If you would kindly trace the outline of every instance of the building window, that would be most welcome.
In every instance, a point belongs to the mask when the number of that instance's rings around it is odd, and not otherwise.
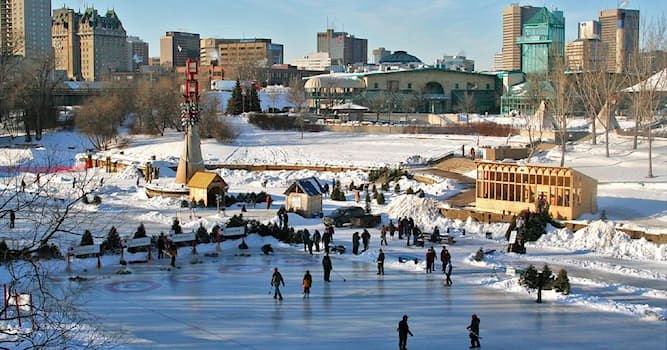
[[[377,82],[375,83],[374,84],[374,88],[377,89],[378,89],[379,86]]]
[[[408,89],[412,89],[412,84],[410,83],[408,83],[407,86]]]
[[[459,84],[457,83],[455,83],[455,89],[459,89]]]

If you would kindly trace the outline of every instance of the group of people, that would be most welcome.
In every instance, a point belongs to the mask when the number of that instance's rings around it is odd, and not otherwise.
[[[469,336],[471,343],[470,349],[481,347],[479,334],[479,330],[480,320],[476,314],[472,314],[471,319],[471,323],[465,328],[469,330]],[[407,339],[408,335],[415,336],[410,330],[408,323],[408,315],[403,315],[402,320],[398,324],[397,331],[399,334],[399,350],[407,350]]]
[[[366,229],[364,229],[360,236],[359,232],[355,232],[352,236],[352,240],[353,252],[354,256],[359,254],[360,239],[363,244],[363,248],[362,252],[367,251],[369,247],[371,235],[369,231]]]
[[[178,252],[177,245],[169,240],[164,234],[165,233],[160,233],[157,239],[158,259],[164,259],[166,254],[171,258],[170,265],[175,268],[175,263]]]

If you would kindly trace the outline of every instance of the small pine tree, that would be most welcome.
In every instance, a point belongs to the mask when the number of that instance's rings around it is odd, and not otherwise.
[[[80,245],[83,246],[93,245],[94,244],[94,240],[93,239],[92,234],[89,230],[85,230],[85,231],[81,239]]]
[[[479,249],[476,253],[474,259],[476,261],[483,261],[484,259],[484,252],[483,248],[479,248]]]
[[[409,187],[406,191],[405,193],[408,194],[413,194],[415,193],[413,189],[411,188],[413,187]]]
[[[382,183],[381,189],[384,193],[385,192],[389,191],[389,183],[387,182],[386,181],[383,185]]]
[[[542,276],[543,276],[544,286],[547,287],[551,286],[551,282],[552,282],[554,278],[553,274],[551,270],[547,264],[546,263],[543,267]]]
[[[554,282],[553,288],[558,292],[559,292],[565,295],[569,294],[569,293],[571,289],[569,280],[566,269],[561,269],[558,274]]]
[[[141,223],[138,227],[133,237],[134,239],[147,237],[147,235],[145,227],[143,223]]]
[[[401,189],[399,183],[396,183],[394,187],[394,193],[400,193]]]
[[[261,112],[261,102],[255,85],[253,85],[250,89],[249,94],[249,98],[247,99],[249,104],[248,108],[246,110],[253,112]]]
[[[536,269],[532,264],[521,274],[519,281],[520,284],[529,288],[533,289],[537,288],[538,271]]]
[[[365,196],[365,209],[366,213],[370,213],[371,209],[371,200],[370,195],[367,190]]]
[[[346,200],[345,195],[341,190],[340,187],[340,183],[337,183],[333,190],[332,191],[330,198],[333,200],[340,201],[344,201]]]
[[[174,219],[174,220],[171,227],[171,231],[175,234],[180,234],[183,232],[179,221],[176,219]]]
[[[103,251],[112,251],[119,250],[120,248],[120,237],[115,226],[112,226],[109,231],[106,238],[102,244],[102,247],[101,247]]]
[[[375,193],[377,192],[376,184],[373,184],[371,188],[371,190],[374,194]]]
[[[85,204],[90,204],[90,201],[87,195],[84,195],[81,199],[82,203]]]
[[[243,109],[242,103],[243,101],[242,90],[239,79],[237,79],[235,87],[232,91],[232,95],[228,101],[226,112],[228,114],[234,115],[238,115],[242,113]]]
[[[386,204],[385,203],[385,197],[383,193],[384,192],[379,192],[377,196],[376,195],[376,200],[377,204],[382,205]]]
[[[209,243],[210,241],[210,237],[207,230],[206,229],[201,222],[200,225],[196,232],[197,242],[200,243]]]
[[[96,205],[100,205],[102,200],[101,201],[101,197],[98,195],[94,195],[93,197],[92,204]]]
[[[425,196],[425,192],[421,189],[419,190],[418,190],[417,194],[419,198],[424,198]]]
[[[355,185],[354,181],[351,181],[349,185],[349,189],[353,191],[354,189],[355,191]]]

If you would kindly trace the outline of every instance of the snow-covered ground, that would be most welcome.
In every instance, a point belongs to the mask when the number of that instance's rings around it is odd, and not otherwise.
[[[609,222],[596,221],[596,214],[581,218],[593,221],[589,228],[576,233],[553,229],[539,241],[528,246],[528,255],[504,254],[506,225],[451,220],[438,215],[439,201],[460,191],[451,179],[429,186],[405,179],[400,180],[400,188],[424,189],[427,198],[387,193],[387,205],[372,204],[373,212],[382,214],[383,223],[409,214],[425,230],[450,227],[458,242],[449,247],[454,257],[454,286],[444,288],[440,274],[424,274],[424,264],[398,263],[399,254],[423,258],[424,248],[405,247],[405,241],[394,240],[385,248],[387,276],[377,278],[374,262],[379,246],[379,230],[372,229],[371,249],[358,256],[350,255],[352,228],[337,229],[334,240],[349,247],[345,254],[334,257],[334,281],[328,285],[321,281],[320,257],[302,253],[302,247],[280,244],[269,238],[249,237],[251,257],[237,256],[237,242],[225,242],[220,258],[202,258],[202,254],[215,248],[211,245],[199,247],[203,264],[190,264],[190,249],[182,248],[179,257],[180,270],[166,271],[167,260],[131,266],[132,275],[117,276],[119,256],[103,256],[103,269],[97,272],[94,260],[74,260],[74,273],[89,276],[86,309],[99,317],[109,332],[120,331],[128,348],[167,348],[328,349],[336,347],[383,349],[395,346],[396,324],[403,314],[408,314],[415,337],[409,339],[410,348],[463,347],[468,343],[465,327],[472,312],[481,316],[484,348],[549,349],[582,347],[600,349],[639,347],[662,350],[666,344],[667,292],[667,247],[630,239],[616,230],[614,225],[643,227],[658,233],[665,232],[667,217],[667,141],[655,140],[653,148],[655,178],[645,180],[647,147],[644,141],[632,152],[629,138],[612,136],[612,158],[603,158],[604,145],[591,146],[589,141],[569,145],[566,163],[600,180],[598,206],[606,211]],[[508,138],[481,138],[458,135],[380,135],[321,133],[278,132],[255,129],[240,117],[233,118],[242,135],[234,144],[224,145],[207,140],[201,146],[207,163],[334,165],[360,167],[405,163],[417,156],[426,159],[482,144],[504,144]],[[79,205],[99,242],[113,223],[124,237],[144,223],[149,234],[167,232],[174,217],[181,217],[186,232],[203,225],[208,228],[239,211],[239,206],[228,207],[223,218],[212,209],[197,209],[198,220],[191,221],[176,199],[145,197],[143,181],[136,186],[136,171],[129,167],[124,173],[105,174],[99,169],[86,174],[105,180],[96,193],[102,197],[101,206]],[[85,139],[74,132],[47,133],[38,148],[2,148],[3,187],[10,191],[18,190],[20,179],[26,179],[28,193],[37,177],[31,173],[12,174],[13,166],[75,165],[74,156],[89,147]],[[328,184],[368,181],[365,172],[334,173],[309,171],[280,171],[254,172],[220,169],[232,193],[268,191],[275,200],[271,211],[251,207],[247,216],[274,221],[275,210],[284,203],[284,190],[295,179],[314,175]],[[567,268],[574,289],[566,296],[545,292],[545,305],[534,304],[534,296],[518,285],[516,277],[504,274],[507,267],[543,266],[546,262],[554,272]],[[163,177],[174,176],[165,166],[176,163],[181,150],[182,134],[173,133],[161,138],[136,137],[122,153],[126,160],[143,163],[155,155]],[[76,171],[42,175],[42,181],[49,181],[50,192],[68,198],[76,195],[71,182],[85,173]],[[268,295],[270,270],[277,265],[287,278],[286,300],[277,303]],[[18,213],[17,228],[10,231],[4,219],[1,237],[14,239],[28,233],[27,218]],[[310,301],[301,299],[299,282],[306,268],[313,272],[315,283]],[[323,230],[320,219],[303,219],[290,213],[290,222],[296,229]],[[68,286],[64,262],[50,263],[58,284]],[[533,161],[549,164],[559,161],[557,149],[537,155]],[[274,256],[261,256],[257,248],[268,241],[277,248]],[[479,248],[496,251],[477,263],[469,257]],[[81,237],[62,235],[55,241],[65,247],[76,244]],[[343,204],[325,198],[325,214]],[[517,137],[509,142],[526,143]]]

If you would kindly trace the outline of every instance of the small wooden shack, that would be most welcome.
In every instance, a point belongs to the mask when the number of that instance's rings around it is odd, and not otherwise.
[[[202,199],[205,205],[206,206],[216,203],[216,195],[224,195],[228,189],[228,185],[224,181],[216,172],[197,171],[192,177],[188,183],[190,201],[194,201],[198,203]]]
[[[290,212],[295,212],[305,217],[312,217],[321,215],[322,211],[322,197],[324,193],[323,187],[315,177],[310,177],[308,178],[300,179],[291,184],[284,193],[286,196],[286,210]]]

